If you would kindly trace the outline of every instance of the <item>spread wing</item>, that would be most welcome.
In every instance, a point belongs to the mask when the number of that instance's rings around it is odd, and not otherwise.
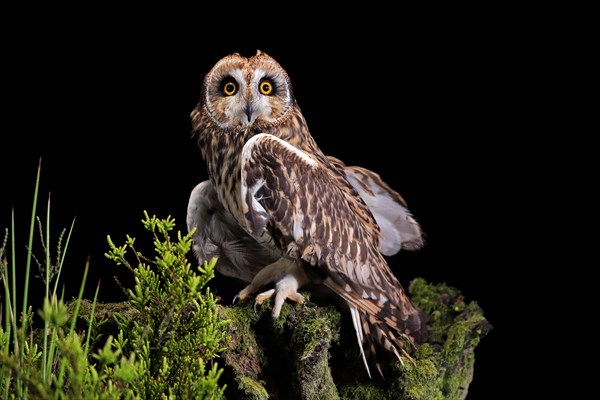
[[[380,250],[384,255],[389,256],[396,254],[402,249],[407,250],[417,250],[423,247],[425,242],[421,228],[409,210],[406,202],[402,196],[381,179],[379,175],[374,172],[362,167],[345,165],[341,160],[328,156],[329,161],[339,169],[343,170],[347,179],[367,205],[372,213],[382,232]]]
[[[277,255],[272,250],[261,245],[243,229],[219,201],[213,185],[207,180],[196,185],[190,195],[186,218],[188,231],[196,228],[193,238],[193,250],[200,263],[217,256],[217,270],[224,275],[250,282],[259,270],[276,260]],[[339,159],[329,156],[328,160],[338,169],[344,172],[346,178],[368,206],[381,230],[380,251],[385,255],[393,255],[402,249],[413,250],[420,249],[424,245],[423,235],[419,225],[408,209],[405,200],[374,172],[358,166],[347,166]]]
[[[242,157],[241,195],[245,221],[248,231],[260,240],[264,236],[272,237],[281,249],[291,257],[303,260],[321,270],[325,276],[324,283],[349,303],[360,315],[365,330],[371,333],[370,338],[376,337],[383,346],[389,349],[394,347],[399,335],[413,344],[422,340],[420,336],[423,326],[419,312],[409,300],[402,287],[389,268],[379,249],[379,229],[373,216],[347,180],[340,178],[340,172],[324,157],[308,155],[277,137],[266,134],[260,134],[251,138],[244,147]]]
[[[205,181],[198,184],[191,192],[188,204],[186,220],[188,231],[196,228],[193,237],[193,250],[200,263],[213,257],[218,257],[216,267],[217,271],[227,276],[234,277],[249,283],[260,269],[280,258],[273,250],[260,244],[244,230],[228,211],[224,209],[218,198],[214,187],[210,181]]]

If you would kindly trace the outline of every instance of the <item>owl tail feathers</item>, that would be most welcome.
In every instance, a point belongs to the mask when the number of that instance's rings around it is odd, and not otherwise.
[[[350,311],[357,338],[360,351],[368,376],[371,378],[370,370],[365,354],[363,344],[364,339],[360,313],[354,306],[350,306]],[[379,365],[377,365],[380,373],[382,373]]]
[[[425,320],[422,315],[415,316],[415,320],[409,322],[410,328],[406,330],[409,334],[402,333],[395,329],[392,329],[389,324],[373,315],[360,311],[355,307],[350,304],[350,311],[358,342],[360,351],[368,375],[371,379],[371,374],[367,359],[367,355],[372,359],[381,376],[384,377],[382,366],[377,356],[376,346],[378,345],[388,351],[392,352],[398,359],[402,365],[404,365],[403,356],[413,363],[413,359],[410,354],[416,350],[419,346],[427,340],[427,330],[425,324]]]

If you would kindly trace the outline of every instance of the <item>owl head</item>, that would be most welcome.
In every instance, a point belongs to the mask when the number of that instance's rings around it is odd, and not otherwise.
[[[205,77],[203,85],[199,108],[203,108],[203,113],[211,119],[213,123],[224,129],[244,129],[252,127],[259,129],[274,125],[286,117],[295,104],[291,82],[286,72],[273,58],[258,50],[253,57],[244,57],[237,53],[231,54],[218,61]]]

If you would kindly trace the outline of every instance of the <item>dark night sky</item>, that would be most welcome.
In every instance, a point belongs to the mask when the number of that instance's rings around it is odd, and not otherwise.
[[[511,83],[514,60],[501,35],[482,24],[424,22],[406,27],[397,26],[394,38],[384,47],[370,46],[394,29],[393,25],[365,36],[348,25],[346,34],[291,38],[283,45],[264,33],[225,40],[207,37],[208,28],[189,21],[172,29],[154,22],[106,21],[102,23],[74,22],[42,28],[35,23],[20,28],[30,33],[29,40],[16,31],[3,50],[2,97],[2,132],[0,136],[0,228],[10,227],[10,209],[14,205],[17,227],[17,251],[24,256],[37,164],[42,157],[39,215],[45,218],[46,198],[51,193],[51,225],[53,238],[76,218],[63,276],[67,295],[76,296],[86,259],[91,262],[86,295],[92,297],[96,282],[101,279],[100,299],[108,301],[122,296],[112,277],[123,272],[104,256],[107,234],[120,244],[127,234],[146,240],[140,221],[144,210],[161,217],[174,216],[180,230],[184,230],[188,194],[195,184],[207,177],[196,143],[190,137],[190,112],[197,102],[203,77],[218,59],[232,51],[251,56],[258,48],[272,56],[289,72],[299,104],[315,138],[324,151],[352,165],[360,165],[377,172],[407,199],[409,207],[427,235],[427,245],[421,252],[390,257],[390,264],[404,285],[417,276],[458,287],[468,301],[477,301],[495,328],[477,347],[475,374],[469,398],[487,397],[491,386],[497,388],[498,365],[505,356],[503,346],[510,331],[502,283],[510,279],[510,249],[498,240],[509,219],[501,205],[508,202],[508,183],[500,167],[507,148],[503,134],[510,124],[510,106],[505,99]],[[215,280],[216,292],[230,295],[226,280]],[[33,253],[42,254],[37,241]],[[518,295],[518,287],[513,286],[512,296]]]

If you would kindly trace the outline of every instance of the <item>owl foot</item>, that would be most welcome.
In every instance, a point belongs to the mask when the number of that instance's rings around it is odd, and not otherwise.
[[[276,283],[276,287],[267,291],[261,293],[256,296],[254,305],[254,309],[256,313],[256,306],[261,304],[275,294],[274,304],[272,311],[272,316],[275,320],[279,317],[284,301],[287,299],[291,300],[299,304],[304,304],[305,299],[303,295],[297,292],[298,286],[298,282],[295,276],[291,275],[286,275]]]
[[[273,318],[278,318],[280,314],[283,303],[287,298],[300,304],[304,304],[304,297],[297,291],[299,287],[308,282],[308,278],[302,268],[301,264],[291,260],[282,258],[260,270],[253,279],[252,282],[243,289],[234,297],[233,302],[240,300],[244,300],[261,288],[275,282],[275,288],[268,290],[257,295],[255,301],[254,308],[256,313],[256,307],[275,295],[273,308],[272,312]]]

